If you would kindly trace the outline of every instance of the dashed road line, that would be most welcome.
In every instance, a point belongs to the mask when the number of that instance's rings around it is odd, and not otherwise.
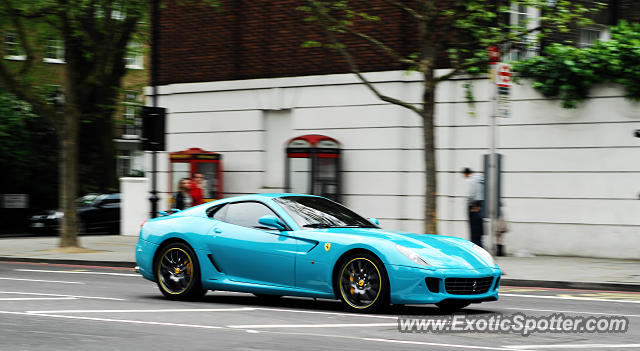
[[[528,349],[532,350],[541,349],[576,349],[599,348],[612,348],[616,349],[625,348],[640,348],[640,344],[545,344],[541,345],[508,345],[502,346],[512,350],[523,350]]]
[[[581,314],[596,315],[601,315],[612,316],[610,315],[636,318],[640,318],[640,315],[632,314],[618,314],[599,312],[577,311],[564,310],[546,309],[542,309],[520,308],[508,307],[503,309],[521,311],[548,312],[569,313]]]
[[[54,294],[36,293],[24,292],[4,291],[0,291],[0,294],[4,294],[25,295],[42,296],[61,297],[69,297],[83,299],[90,299],[107,300],[120,301],[124,301],[127,299],[118,298],[102,297],[90,296],[68,295]]]
[[[33,297],[35,298],[29,297],[23,297],[21,298],[0,298],[0,301],[29,301],[50,300],[76,300],[79,298],[73,297]]]
[[[146,310],[141,309],[121,310],[50,310],[30,311],[26,311],[27,313],[42,314],[69,313],[152,313],[175,312],[233,312],[250,311],[254,311],[258,308],[245,307],[240,308],[225,308],[203,309],[168,309]]]
[[[87,284],[83,282],[67,281],[46,280],[33,279],[17,278],[16,278],[0,277],[0,280],[24,281],[31,282],[55,283],[68,284]]]
[[[639,301],[627,300],[623,300],[603,299],[587,297],[569,296],[559,296],[539,295],[515,294],[501,293],[500,296],[511,297],[539,298],[542,299],[551,299],[574,300],[586,301],[607,302],[614,302],[629,303],[633,303],[640,304],[640,299]]]
[[[68,274],[79,274],[102,275],[119,276],[138,277],[142,277],[138,274],[119,273],[105,272],[81,271],[71,271],[51,270],[29,269],[14,269],[14,271],[25,272],[53,273]]]
[[[236,329],[253,329],[276,328],[334,328],[357,327],[389,327],[387,326],[397,327],[398,323],[327,323],[323,324],[264,324],[242,325],[228,325],[225,327]]]

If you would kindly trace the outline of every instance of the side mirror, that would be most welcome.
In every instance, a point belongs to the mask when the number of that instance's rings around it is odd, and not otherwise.
[[[368,219],[369,221],[377,226],[381,225],[380,224],[378,219],[373,217],[372,217]]]
[[[267,215],[260,217],[258,220],[259,223],[267,227],[275,228],[276,229],[281,231],[286,230],[286,225],[277,217],[273,215]]]

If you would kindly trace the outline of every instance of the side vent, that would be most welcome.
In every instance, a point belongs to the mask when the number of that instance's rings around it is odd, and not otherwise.
[[[207,256],[214,267],[218,272],[222,272],[215,262],[215,260],[214,260],[212,255],[210,254],[207,255]]]

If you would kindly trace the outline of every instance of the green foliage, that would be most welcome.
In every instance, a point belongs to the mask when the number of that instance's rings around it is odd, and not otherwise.
[[[514,71],[519,72],[521,76],[530,78],[534,80],[533,87],[545,96],[550,97],[557,97],[562,99],[564,107],[575,108],[577,104],[587,98],[591,87],[596,84],[603,83],[617,83],[623,86],[628,97],[634,100],[640,100],[640,34],[640,24],[636,23],[631,24],[621,21],[618,25],[611,28],[611,39],[607,41],[600,41],[589,47],[579,48],[567,45],[553,44],[545,49],[543,55],[514,63]]]
[[[3,181],[0,185],[0,193],[25,193],[30,194],[30,205],[35,208],[52,208],[57,205],[57,179],[55,171],[50,171],[56,169],[57,154],[55,133],[50,125],[42,118],[33,113],[29,104],[19,100],[13,95],[4,90],[0,90],[0,167],[3,171]]]

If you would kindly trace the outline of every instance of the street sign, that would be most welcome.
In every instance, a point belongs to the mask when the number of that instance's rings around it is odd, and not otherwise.
[[[511,76],[512,76],[510,64],[504,63],[498,63],[497,66],[497,83],[499,87],[509,87],[512,85],[512,81]]]
[[[510,111],[510,105],[509,101],[510,95],[510,87],[512,86],[511,71],[511,66],[506,63],[498,63],[496,71],[497,97],[496,117],[502,117],[506,118],[511,116]]]

